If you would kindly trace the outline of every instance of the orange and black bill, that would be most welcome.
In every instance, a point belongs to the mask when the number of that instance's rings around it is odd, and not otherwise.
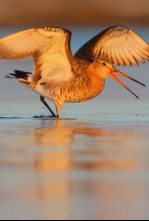
[[[140,98],[134,93],[121,81],[119,79],[114,73],[115,72],[119,75],[117,76],[121,76],[129,79],[145,87],[146,85],[128,76],[124,74],[116,69],[112,70],[114,71],[111,71],[110,77],[111,77],[123,86],[128,90],[137,98]]]

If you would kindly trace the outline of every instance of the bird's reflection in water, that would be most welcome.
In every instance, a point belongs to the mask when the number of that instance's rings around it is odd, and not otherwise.
[[[47,124],[51,123],[48,120],[48,122],[43,120],[42,123],[42,127],[38,129],[37,128],[34,132],[33,140],[34,138],[34,144],[38,147],[48,148],[49,149],[45,149],[41,152],[36,155],[34,165],[36,169],[40,169],[44,170],[51,169],[49,170],[55,169],[53,170],[60,169],[65,169],[71,167],[71,159],[70,146],[73,142],[72,131],[69,127],[65,126],[60,120],[53,121],[50,125],[50,127],[47,127]]]
[[[136,151],[142,144],[138,143],[138,139],[142,134],[141,132],[131,131],[125,129],[119,128],[115,129],[109,128],[100,128],[93,124],[87,123],[79,123],[72,120],[68,121],[61,120],[48,120],[42,119],[41,123],[41,127],[29,132],[32,134],[32,138],[23,142],[27,145],[31,145],[37,148],[43,148],[39,151],[35,151],[34,160],[34,166],[36,170],[58,170],[74,168],[87,169],[125,169],[134,168],[139,166],[136,162],[133,156],[134,152],[134,147]]]
[[[6,147],[9,149],[16,149],[16,153],[19,149],[19,154],[22,154],[28,151],[28,148],[32,148],[33,152],[34,168],[41,170],[59,170],[72,168],[89,169],[126,169],[133,168],[139,166],[136,162],[134,156],[134,150],[135,152],[135,156],[138,154],[137,150],[145,145],[143,142],[143,137],[146,134],[143,132],[121,128],[100,128],[99,125],[94,124],[90,123],[78,122],[72,119],[67,120],[61,119],[56,120],[46,119],[41,119],[41,126],[31,130],[19,131],[14,135],[27,135],[25,139],[23,139],[23,136],[21,140],[13,142]],[[22,153],[21,152],[21,148],[23,149]]]
[[[93,124],[69,120],[55,120],[41,119],[41,127],[37,127],[32,130],[23,131],[21,134],[27,138],[12,144],[6,148],[8,152],[12,150],[17,152],[16,159],[31,148],[32,161],[31,168],[26,167],[28,162],[25,157],[21,157],[26,163],[22,162],[23,166],[20,168],[21,162],[17,168],[21,172],[19,176],[14,178],[17,179],[17,185],[13,185],[11,181],[11,191],[9,191],[9,196],[4,194],[1,199],[6,202],[8,198],[10,203],[13,198],[13,205],[20,203],[36,202],[36,206],[32,211],[36,210],[37,217],[39,210],[42,218],[47,219],[70,219],[73,217],[74,219],[83,218],[96,218],[109,219],[109,217],[115,219],[120,217],[125,219],[131,202],[131,210],[129,213],[136,211],[138,215],[144,210],[143,207],[145,198],[143,182],[138,177],[138,171],[146,167],[141,160],[141,155],[146,149],[142,139],[144,135],[143,132],[136,131],[120,128],[115,129],[109,128],[100,128],[97,124]],[[5,193],[5,186],[2,191]],[[41,202],[44,206],[41,208]]]

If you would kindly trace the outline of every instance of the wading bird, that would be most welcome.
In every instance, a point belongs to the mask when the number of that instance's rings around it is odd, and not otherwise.
[[[64,103],[68,103],[83,102],[91,99],[95,97],[103,90],[106,77],[111,77],[117,81],[138,98],[123,82],[121,82],[117,76],[122,76],[130,79],[140,84],[145,85],[117,70],[113,65],[138,65],[138,61],[143,63],[147,60],[149,60],[149,45],[142,38],[126,27],[121,25],[117,26],[114,26],[107,29],[95,36],[79,49],[73,57],[70,46],[71,36],[71,31],[61,28],[51,27],[37,28],[28,30],[13,34],[4,38],[0,39],[0,59],[22,59],[33,55],[34,63],[34,72],[33,74],[21,71],[16,71],[12,74],[9,75],[9,78],[15,78],[20,83],[26,86],[40,95],[41,100],[51,113],[53,117],[59,117],[60,111]],[[56,109],[56,115],[45,101],[44,98],[50,99],[55,103]]]

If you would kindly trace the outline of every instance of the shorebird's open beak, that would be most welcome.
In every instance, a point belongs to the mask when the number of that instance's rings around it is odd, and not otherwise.
[[[139,84],[140,84],[145,87],[146,85],[128,76],[119,71],[115,68],[112,72],[111,70],[110,77],[111,77],[123,86],[128,90],[137,98],[140,98],[135,94],[121,81],[119,79],[117,76],[121,76],[129,79]],[[116,72],[116,75],[113,73]]]

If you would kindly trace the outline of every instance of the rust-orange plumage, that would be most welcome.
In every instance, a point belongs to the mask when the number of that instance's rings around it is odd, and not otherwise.
[[[71,37],[71,32],[65,29],[52,27],[48,27],[26,30],[0,39],[0,59],[20,59],[33,56],[35,65],[34,66],[34,71],[33,76],[29,73],[21,71],[16,71],[8,76],[10,78],[16,78],[18,82],[28,87],[40,95],[42,101],[52,114],[53,117],[59,117],[60,111],[64,103],[82,102],[94,98],[103,90],[106,77],[111,77],[121,84],[137,97],[123,82],[121,82],[117,76],[122,76],[130,79],[145,86],[145,85],[130,77],[122,73],[115,68],[112,64],[121,65],[138,65],[138,62],[145,62],[145,60],[149,60],[149,45],[140,37],[125,26],[114,26],[105,30],[97,35],[80,48],[74,56],[72,54],[70,45]],[[54,102],[56,107],[56,114],[52,111],[48,104],[45,102],[44,98],[48,98]]]

